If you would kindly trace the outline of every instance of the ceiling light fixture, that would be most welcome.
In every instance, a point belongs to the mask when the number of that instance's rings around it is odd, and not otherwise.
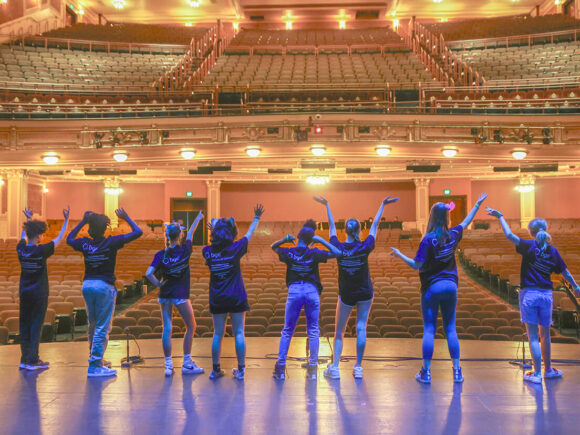
[[[523,149],[513,149],[511,153],[513,158],[516,160],[521,160],[525,159],[527,155],[527,151]]]
[[[306,182],[313,185],[323,185],[327,184],[330,180],[331,179],[327,176],[309,176],[306,178]]]
[[[51,153],[46,153],[41,156],[42,160],[47,164],[50,165],[54,165],[58,163],[60,159],[60,156],[53,152],[49,152]]]
[[[453,147],[446,147],[442,149],[442,153],[445,157],[450,158],[452,158],[456,156],[458,152],[457,148]]]
[[[258,157],[261,153],[261,148],[258,146],[248,146],[245,151],[248,156],[251,157]]]
[[[340,20],[338,21],[339,27],[339,29],[346,29],[346,21],[344,20]]]
[[[108,187],[104,189],[105,193],[111,195],[116,196],[120,195],[123,191],[120,187],[118,188],[110,188]]]
[[[116,9],[124,9],[126,5],[126,0],[113,0],[112,3],[113,7]]]
[[[391,147],[387,145],[377,145],[375,149],[376,152],[379,156],[384,157],[388,156],[391,152]]]
[[[186,149],[182,149],[180,152],[180,154],[183,159],[190,160],[194,158],[196,154],[196,152],[194,149],[188,148]]]
[[[519,192],[522,193],[529,193],[535,190],[535,186],[531,184],[518,184],[515,189]]]
[[[114,160],[121,163],[121,162],[125,162],[128,158],[128,156],[127,152],[123,151],[118,151],[113,154],[113,156]]]
[[[326,149],[324,145],[312,145],[310,149],[312,154],[316,156],[321,156],[325,154],[326,153]]]
[[[196,8],[200,6],[202,2],[201,0],[188,0],[188,4],[192,7]]]

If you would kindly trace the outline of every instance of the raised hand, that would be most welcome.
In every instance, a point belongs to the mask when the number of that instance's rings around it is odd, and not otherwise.
[[[115,215],[116,213],[117,217],[123,220],[127,220],[128,219],[128,215],[126,211],[122,208],[118,208],[120,209],[115,210]]]
[[[206,224],[206,228],[211,232],[213,232],[213,227],[210,221],[209,220]]]
[[[399,199],[398,197],[394,198],[392,198],[389,196],[388,196],[383,200],[383,204],[386,205],[399,201]]]
[[[286,239],[286,242],[290,242],[294,244],[295,244],[295,237],[293,235],[289,234],[288,234],[285,239]]]
[[[255,217],[259,218],[263,215],[264,211],[264,209],[263,205],[259,203],[254,207],[254,211]]]
[[[487,198],[488,194],[485,192],[484,192],[480,194],[477,203],[478,205],[482,205],[480,204]]]
[[[201,220],[204,218],[203,212],[201,211],[199,211],[198,216],[197,214],[196,219]]]
[[[392,251],[390,255],[396,257],[400,257],[401,253],[399,249],[392,247],[390,248]]]
[[[574,293],[576,297],[580,297],[580,286],[578,286],[574,289]]]
[[[486,211],[488,215],[498,218],[502,217],[503,215],[500,211],[493,209],[489,207],[486,207]]]
[[[317,202],[323,205],[328,205],[328,200],[325,198],[321,196],[313,196],[313,199]]]
[[[68,208],[63,209],[63,215],[65,219],[69,219],[70,213],[70,206],[70,205],[66,207]]]
[[[27,207],[27,208],[24,209],[23,212],[27,219],[28,220],[32,219],[33,213],[31,209]]]

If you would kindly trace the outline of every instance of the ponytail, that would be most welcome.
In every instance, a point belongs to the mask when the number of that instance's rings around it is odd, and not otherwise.
[[[551,239],[551,235],[544,230],[539,230],[536,235],[536,240],[537,240],[541,250],[543,251],[550,245]]]
[[[536,238],[541,250],[543,251],[550,245],[551,239],[551,235],[547,231],[547,222],[543,219],[537,218],[530,221],[528,225],[528,229],[531,235]]]

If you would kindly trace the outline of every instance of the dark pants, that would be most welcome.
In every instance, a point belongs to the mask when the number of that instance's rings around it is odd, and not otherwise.
[[[26,364],[37,364],[39,361],[39,346],[42,328],[47,309],[48,301],[48,295],[29,294],[25,292],[20,294],[20,322],[19,326],[20,330],[21,359],[21,363]]]

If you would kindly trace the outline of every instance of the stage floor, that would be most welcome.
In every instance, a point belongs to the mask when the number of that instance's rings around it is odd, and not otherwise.
[[[288,361],[289,379],[275,382],[270,375],[275,361],[265,357],[277,351],[278,338],[248,338],[247,343],[247,369],[245,382],[234,380],[229,374],[235,365],[233,340],[225,338],[222,365],[228,376],[212,382],[207,377],[211,368],[210,339],[195,339],[193,354],[197,363],[206,369],[206,375],[184,376],[179,372],[171,378],[164,378],[160,340],[143,340],[139,342],[145,363],[128,370],[119,368],[121,358],[125,353],[125,342],[111,342],[106,357],[120,370],[116,379],[86,379],[87,344],[82,342],[41,344],[41,356],[52,363],[51,369],[40,373],[18,371],[19,350],[17,346],[0,346],[0,434],[72,434],[115,433],[281,434],[350,433],[473,434],[568,434],[577,433],[580,426],[579,400],[580,364],[553,364],[564,370],[564,378],[539,385],[523,384],[521,369],[506,362],[516,356],[519,344],[512,342],[466,341],[461,342],[465,381],[464,385],[453,385],[450,361],[434,361],[432,369],[433,382],[430,386],[419,384],[413,379],[422,362],[399,357],[416,358],[420,356],[420,340],[402,339],[369,339],[366,353],[371,360],[364,362],[365,378],[356,382],[351,374],[353,361],[342,362],[341,380],[328,381],[322,375],[321,363],[318,381],[306,381],[299,361]],[[553,359],[578,360],[580,345],[553,344]],[[300,358],[305,352],[305,338],[295,338],[289,354]],[[446,343],[437,339],[435,358],[448,358]],[[346,339],[344,356],[355,355],[355,340]],[[325,339],[320,348],[321,358],[332,354]],[[174,353],[181,355],[181,341],[174,339]],[[175,366],[181,365],[181,358],[174,358]]]

